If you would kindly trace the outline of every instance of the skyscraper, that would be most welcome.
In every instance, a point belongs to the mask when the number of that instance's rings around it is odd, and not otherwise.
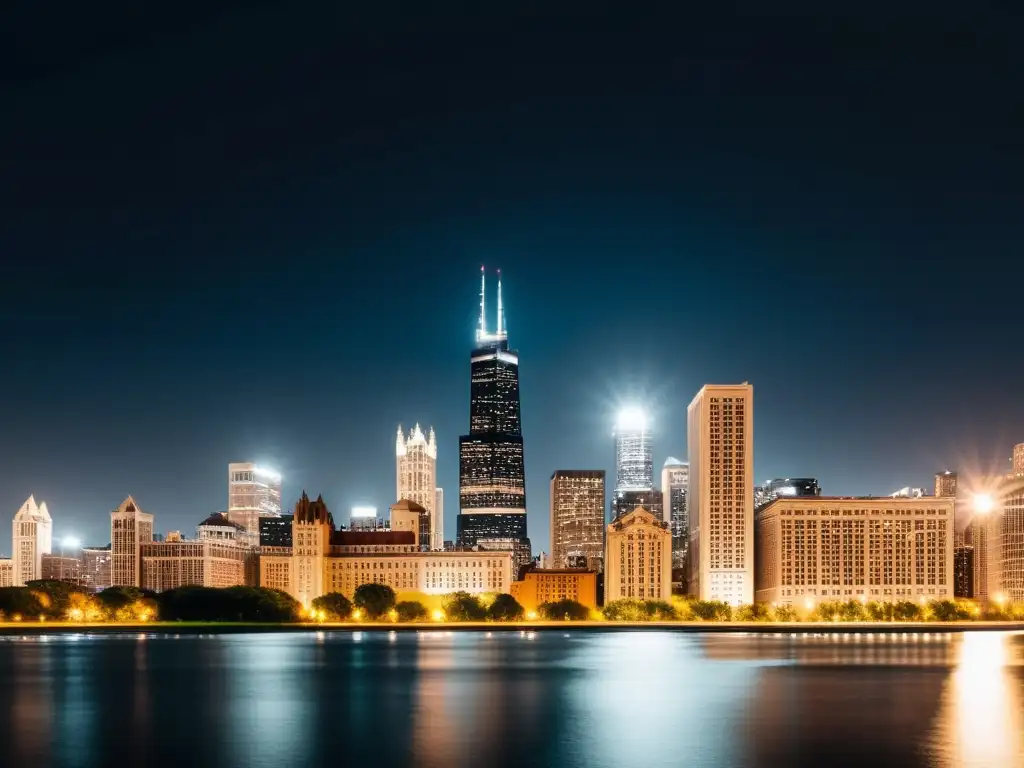
[[[153,539],[153,526],[154,518],[152,514],[143,512],[131,496],[128,496],[119,507],[111,512],[111,562],[110,569],[112,586],[141,586],[141,545],[151,543]]]
[[[701,599],[719,600],[735,605],[753,602],[754,580],[753,499],[753,388],[749,383],[738,385],[705,385],[688,406],[688,438],[690,466],[689,506],[690,510],[690,557],[689,592]]]
[[[665,462],[662,469],[661,488],[663,499],[663,514],[665,522],[669,524],[672,535],[672,568],[684,568],[689,539],[688,498],[690,465],[670,456]]]
[[[462,546],[475,546],[478,540],[523,540],[527,538],[523,439],[521,429],[518,367],[518,353],[509,349],[502,302],[500,272],[498,281],[497,333],[487,332],[485,304],[485,276],[481,268],[480,320],[476,336],[476,346],[471,355],[470,425],[469,434],[460,437],[460,512],[458,519],[458,543]]]
[[[1018,443],[1013,448],[1011,463],[1011,476],[1018,477],[1024,477],[1024,443]]]
[[[550,528],[552,559],[555,568],[567,568],[570,561],[577,564],[579,558],[584,558],[587,570],[598,571],[603,570],[604,547],[605,474],[604,470],[557,470],[552,474],[550,482]]]
[[[414,502],[425,510],[421,515],[418,539],[423,550],[440,550],[443,545],[443,511],[436,507],[441,490],[437,487],[437,446],[433,427],[429,431],[429,436],[425,436],[417,423],[407,438],[399,425],[396,443],[396,501],[407,500]]]
[[[660,519],[664,517],[663,499],[661,493],[655,491],[653,480],[653,457],[650,425],[646,413],[636,406],[623,409],[618,415],[614,432],[616,460],[616,483],[611,504],[611,518],[616,518],[641,506]]]
[[[227,514],[229,521],[239,524],[255,535],[259,535],[259,518],[264,517],[279,517],[281,513],[281,501],[282,479],[279,473],[251,462],[230,463],[228,470],[229,496]]]
[[[937,497],[956,497],[957,493],[957,486],[958,478],[957,473],[946,470],[935,475],[935,490],[934,495]]]
[[[27,582],[41,578],[42,566],[42,554],[51,554],[52,530],[52,521],[45,502],[39,505],[31,494],[13,517],[12,536],[13,586],[24,586]]]

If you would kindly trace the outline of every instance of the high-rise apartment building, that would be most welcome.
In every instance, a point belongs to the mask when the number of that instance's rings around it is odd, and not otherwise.
[[[27,582],[41,578],[42,568],[42,555],[51,553],[52,533],[52,521],[45,502],[37,505],[34,496],[30,496],[14,515],[12,530],[12,544],[13,578],[14,586],[24,586]]]
[[[111,546],[107,545],[103,547],[83,547],[82,552],[82,585],[95,592],[99,592],[111,586]]]
[[[937,497],[956,497],[957,493],[957,486],[958,478],[957,473],[947,470],[935,474],[935,488],[934,495]]]
[[[437,487],[437,445],[433,427],[429,431],[429,436],[424,434],[417,423],[407,438],[399,425],[396,443],[396,470],[397,500],[410,500],[426,510],[420,520],[419,542],[423,550],[440,550],[443,545],[443,509],[438,507],[438,501],[443,498],[441,489]]]
[[[954,500],[950,498],[879,497],[859,498],[780,496],[757,511],[757,558],[756,601],[812,608],[819,602],[859,600],[890,601],[951,599],[954,594]]]
[[[1018,443],[1013,448],[1011,462],[1011,476],[1016,477],[1024,477],[1024,443]]]
[[[723,601],[733,605],[753,603],[754,578],[753,499],[753,388],[748,382],[738,385],[705,385],[688,406],[688,448],[690,464],[689,493],[690,523],[690,567],[688,591],[699,598]]]
[[[111,586],[141,586],[141,545],[153,542],[153,515],[142,511],[133,498],[129,495],[119,507],[111,512]]]
[[[672,535],[672,550],[673,568],[683,568],[686,560],[689,540],[688,498],[690,465],[670,456],[663,465],[661,479],[661,489],[663,500],[663,513],[665,522],[669,524]]]
[[[1024,475],[1005,478],[994,494],[994,508],[979,523],[979,527],[983,527],[982,537],[987,549],[987,561],[984,576],[986,581],[985,594],[978,597],[998,602],[1024,602]],[[978,530],[975,534],[975,555],[978,559]],[[981,586],[976,583],[976,591],[981,592]]]
[[[280,517],[282,509],[281,504],[282,480],[281,475],[275,471],[250,462],[230,463],[228,469],[228,501],[227,514],[230,521],[240,524],[255,535],[259,535],[259,520],[263,517]]]
[[[667,600],[671,597],[671,534],[668,524],[639,506],[633,511],[620,516],[608,525],[606,533],[607,542],[604,603],[623,598]]]
[[[652,437],[649,420],[645,412],[635,406],[621,410],[618,416],[614,433],[616,454],[616,491],[633,490],[644,490],[653,488],[653,464]]]
[[[497,333],[487,331],[485,304],[485,278],[482,270],[479,326],[476,336],[476,346],[471,355],[470,422],[469,434],[460,437],[460,513],[458,517],[458,544],[464,547],[474,547],[479,539],[526,541],[527,537],[524,454],[520,410],[518,354],[509,348],[502,301],[500,273],[498,283]]]
[[[76,584],[82,584],[82,561],[80,556],[73,552],[69,554],[44,554],[42,558],[41,579],[46,580],[61,581]]]
[[[556,470],[550,478],[550,528],[552,559],[555,568],[567,568],[570,560],[575,563],[582,557],[588,570],[599,572],[603,570],[605,522],[605,472],[601,470]]]
[[[0,558],[0,588],[14,586],[14,566],[12,558]]]

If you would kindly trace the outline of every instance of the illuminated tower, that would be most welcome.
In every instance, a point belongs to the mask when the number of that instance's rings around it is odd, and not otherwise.
[[[141,510],[132,497],[128,496],[117,509],[111,512],[111,586],[141,586],[141,545],[151,543],[153,539],[154,516]]]
[[[754,588],[753,486],[753,387],[747,383],[737,385],[705,385],[688,406],[688,439],[690,467],[689,486],[690,559],[689,592],[701,599],[719,600],[735,605],[752,603]]]
[[[956,497],[957,493],[957,473],[946,470],[935,475],[935,488],[934,495],[937,497]]]
[[[42,555],[51,553],[52,521],[45,502],[37,505],[34,496],[30,496],[14,515],[12,532],[13,564],[13,586],[24,586],[27,582],[41,578]]]
[[[688,500],[689,482],[689,464],[670,456],[665,462],[662,469],[661,488],[663,503],[663,517],[665,522],[669,524],[672,535],[672,568],[684,568],[689,540]]]
[[[436,480],[437,447],[435,434],[432,427],[426,437],[417,423],[407,438],[399,425],[396,443],[396,501],[407,500],[414,502],[426,511],[421,515],[418,539],[423,550],[439,550],[443,548],[443,510],[437,508],[437,502],[440,495]]]
[[[605,522],[605,470],[556,470],[550,478],[550,528],[552,559],[555,568],[582,567],[598,572],[603,571]]]
[[[655,489],[653,481],[653,467],[652,438],[649,419],[642,409],[630,406],[618,414],[614,433],[616,458],[616,484],[612,500],[612,519],[616,518],[641,506],[660,519],[664,516],[663,495]]]
[[[293,518],[292,549],[292,575],[293,597],[308,609],[314,599],[325,594],[324,573],[324,559],[329,549],[331,535],[335,529],[333,518],[321,496],[312,502],[304,491],[295,506]]]
[[[275,471],[250,462],[229,464],[228,479],[229,496],[227,514],[229,521],[240,524],[252,533],[259,534],[259,518],[264,517],[281,517],[281,501],[282,479],[280,474]]]
[[[485,305],[485,276],[481,267],[480,318],[475,347],[471,354],[470,433],[460,437],[460,513],[458,519],[458,543],[463,546],[473,546],[483,539],[520,543],[527,538],[523,441],[520,421],[519,362],[517,353],[509,349],[502,301],[500,271],[498,282],[497,333],[487,332]]]

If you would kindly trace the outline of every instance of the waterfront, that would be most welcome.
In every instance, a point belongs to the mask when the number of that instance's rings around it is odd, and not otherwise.
[[[204,635],[139,634],[6,636],[0,639],[0,702],[7,715],[0,726],[0,765],[87,767],[105,765],[276,766],[287,765],[464,766],[487,765],[599,766],[781,766],[796,765],[1011,766],[1024,765],[1024,634],[1004,632],[783,634],[573,631],[536,632],[365,631]]]

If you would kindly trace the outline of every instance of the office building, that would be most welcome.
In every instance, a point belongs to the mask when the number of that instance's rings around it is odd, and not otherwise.
[[[954,548],[954,597],[959,598],[971,599],[975,598],[974,579],[974,547],[959,542]]]
[[[550,569],[532,568],[524,571],[520,580],[511,583],[510,594],[519,602],[528,616],[537,612],[541,605],[566,600],[575,601],[593,611],[597,611],[597,573],[584,569],[554,568]]]
[[[737,385],[705,385],[688,406],[688,440],[690,467],[689,487],[690,535],[688,592],[701,599],[719,600],[732,605],[748,604],[753,601],[754,573],[753,509],[753,387],[747,383]]]
[[[43,554],[41,568],[41,580],[62,581],[77,584],[82,583],[82,560],[76,554]]]
[[[669,524],[672,535],[672,556],[674,569],[685,567],[689,541],[688,497],[689,483],[689,464],[670,456],[665,462],[662,469],[661,483],[663,519]]]
[[[614,492],[611,504],[611,518],[614,519],[633,510],[638,506],[645,508],[659,519],[664,520],[665,515],[663,507],[663,492],[652,487],[647,489],[618,490]]]
[[[935,475],[935,488],[934,495],[937,497],[956,497],[957,493],[957,482],[958,478],[957,473],[946,470]]]
[[[645,490],[653,488],[653,467],[652,436],[648,417],[642,409],[635,407],[630,407],[622,410],[618,415],[614,434],[616,458],[616,491],[637,490]]]
[[[550,512],[551,560],[555,568],[566,568],[571,559],[575,562],[582,558],[586,569],[598,572],[603,571],[605,516],[605,472],[601,470],[556,470],[550,478]]]
[[[506,552],[512,555],[512,570],[513,578],[516,578],[523,568],[531,565],[533,561],[531,543],[529,537],[511,538],[496,537],[481,537],[477,539],[476,544],[472,547],[463,547],[462,551]]]
[[[811,608],[819,601],[869,600],[874,601],[937,600],[953,598],[954,500],[950,498],[878,497],[861,498],[819,497],[779,497],[757,511],[757,562],[756,601]]]
[[[168,535],[164,542],[148,542],[140,546],[142,588],[158,592],[192,585],[221,588],[256,584],[258,579],[255,549],[252,545],[252,534],[242,525],[229,520],[227,514],[214,514],[203,520],[197,527],[198,540],[185,540],[180,535]]]
[[[119,507],[111,512],[111,586],[141,586],[141,545],[153,542],[153,515],[142,511],[133,498],[129,495]]]
[[[1011,471],[1010,475],[1017,478],[1024,477],[1024,443],[1020,443],[1013,447],[1011,459]]]
[[[259,533],[259,520],[264,517],[279,517],[282,511],[281,502],[282,476],[277,472],[250,462],[230,463],[228,469],[228,502],[227,515],[231,521],[242,525],[257,537]]]
[[[407,531],[413,534],[416,548],[429,552],[429,548],[424,550],[422,537],[426,529],[426,535],[430,535],[428,530],[422,524],[423,517],[429,514],[424,507],[408,499],[403,499],[390,506],[390,531],[395,532]]]
[[[269,517],[261,518],[259,522],[260,527],[259,542],[260,547],[292,547],[292,529],[293,515],[283,515],[275,518]]]
[[[14,563],[12,558],[0,558],[0,588],[14,586]]]
[[[421,529],[419,539],[421,547],[425,550],[440,550],[443,544],[443,508],[438,508],[438,501],[443,499],[443,492],[437,486],[437,445],[433,427],[426,436],[417,423],[407,438],[399,425],[396,443],[396,499],[412,501],[424,510],[420,520]]]
[[[98,592],[111,586],[111,544],[101,547],[84,547],[81,551],[82,564],[81,568],[82,576],[82,585],[94,592]]]
[[[1005,478],[993,494],[994,508],[978,522],[987,547],[986,584],[985,595],[978,596],[999,603],[1024,601],[1024,475]],[[976,584],[976,590],[980,592],[980,585]]]
[[[497,333],[488,333],[485,306],[485,276],[481,269],[480,317],[475,347],[471,355],[470,416],[469,433],[460,437],[460,511],[457,523],[457,541],[461,547],[474,547],[481,538],[527,540],[524,451],[520,412],[518,353],[509,348],[502,301],[500,272],[498,282]]]
[[[322,498],[312,501],[304,494],[296,505],[293,523],[293,547],[260,548],[260,586],[284,590],[308,607],[315,598],[332,591],[340,592],[351,598],[359,585],[367,583],[384,583],[399,592],[420,592],[426,594],[446,594],[460,590],[472,593],[507,592],[512,581],[512,553],[475,551],[423,552],[417,549],[415,533],[408,531],[336,531],[332,516]]]
[[[377,530],[383,527],[377,516],[377,508],[368,506],[356,506],[351,508],[350,517],[350,529],[354,531],[368,531]]]
[[[45,502],[38,505],[31,494],[15,514],[12,527],[13,575],[14,586],[24,586],[27,582],[40,579],[42,571],[42,555],[51,553],[52,521]]]
[[[608,525],[606,533],[606,559],[604,604],[622,598],[668,600],[671,596],[671,533],[667,522],[638,506],[633,511],[620,516]]]

